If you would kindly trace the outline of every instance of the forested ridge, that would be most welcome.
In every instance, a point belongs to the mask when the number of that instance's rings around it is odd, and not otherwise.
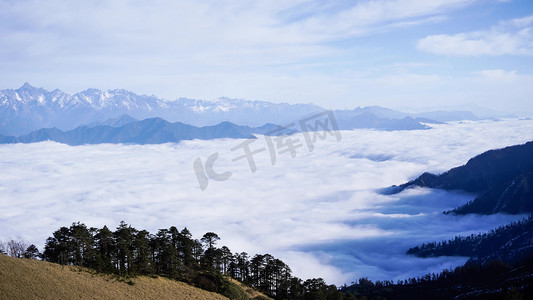
[[[186,228],[179,230],[174,226],[167,229],[161,229],[154,235],[145,230],[139,230],[123,222],[113,232],[106,226],[99,228],[89,228],[84,224],[79,222],[67,227],[62,227],[55,231],[46,241],[42,259],[54,263],[87,267],[103,273],[114,273],[122,276],[151,275],[163,276],[185,282],[206,290],[233,297],[227,277],[233,278],[275,299],[344,299],[343,294],[333,285],[329,285],[321,278],[303,280],[293,276],[288,265],[269,254],[258,254],[251,256],[247,252],[233,253],[227,246],[217,247],[220,238],[215,232],[207,232],[199,240],[193,238],[191,232]]]
[[[452,256],[464,256],[471,257],[467,263],[473,263],[475,262],[483,264],[496,260],[511,263],[519,262],[533,255],[533,216],[529,217],[521,221],[498,227],[487,233],[480,233],[476,235],[462,236],[457,236],[453,239],[447,241],[426,243],[409,249],[406,253],[421,257]]]
[[[395,281],[381,281],[373,282],[365,278],[359,279],[357,283],[342,287],[341,291],[358,299],[372,300],[399,299],[403,300],[424,299],[492,299],[496,300],[507,299],[511,300],[526,299],[533,299],[533,259],[530,258],[517,264],[512,265],[496,261],[483,265],[475,263],[462,266],[449,270],[445,270],[438,274],[432,273],[419,277]]]
[[[467,236],[459,236],[447,241],[426,243],[409,249],[406,253],[420,257],[453,256],[465,256],[470,257],[465,265],[438,273],[429,273],[423,276],[395,281],[381,281],[373,282],[365,278],[361,278],[354,284],[340,288],[345,294],[354,296],[358,299],[503,299],[533,299],[533,216],[529,217],[521,221],[502,226],[487,233],[474,234]]]
[[[498,213],[516,214],[533,213],[533,165],[533,140],[524,144],[511,146],[500,149],[490,150],[471,158],[465,165],[453,168],[439,175],[424,173],[416,179],[399,186],[393,186],[385,190],[385,193],[397,193],[414,186],[448,190],[460,190],[478,195],[475,199],[464,205],[445,213],[460,215],[475,213],[488,215]]]
[[[140,275],[161,276],[187,283],[208,291],[216,292],[233,299],[250,299],[242,291],[238,291],[228,278],[233,278],[275,299],[327,300],[332,299],[471,299],[526,299],[533,295],[533,260],[530,256],[515,263],[497,261],[484,262],[476,261],[454,269],[403,280],[373,282],[363,277],[349,286],[345,285],[339,289],[333,285],[329,285],[321,278],[303,280],[293,276],[288,265],[269,254],[257,254],[252,256],[244,252],[234,254],[227,246],[218,247],[219,237],[215,232],[208,232],[199,239],[194,239],[187,228],[179,230],[175,227],[160,230],[154,235],[145,230],[138,230],[123,222],[113,231],[106,226],[99,228],[89,228],[80,222],[58,229],[47,239],[42,255],[33,244],[23,251],[21,245],[13,241],[7,244],[8,255],[30,258],[40,257],[44,260],[55,263],[89,268],[104,274],[114,274],[124,279],[126,283],[135,284],[129,278]],[[455,239],[441,244],[467,243],[466,249],[476,241],[494,236],[501,236],[502,232],[517,232],[533,224],[532,217],[523,221],[501,227],[486,234]],[[409,250],[423,252],[435,248],[431,243]],[[261,295],[253,299],[261,299]]]

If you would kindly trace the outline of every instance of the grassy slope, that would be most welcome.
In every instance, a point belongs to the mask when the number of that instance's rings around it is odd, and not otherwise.
[[[244,293],[247,298],[252,299],[273,299],[268,297],[262,293],[248,286],[247,286],[240,282],[232,278],[229,278],[230,283],[234,285]]]
[[[109,275],[98,275],[92,274],[88,270],[70,266],[62,266],[41,261],[8,257],[0,254],[0,299],[126,299],[130,300],[137,299],[228,299],[218,294],[212,293],[191,286],[184,283],[162,278],[155,278],[140,276],[133,279],[134,286],[118,281]]]

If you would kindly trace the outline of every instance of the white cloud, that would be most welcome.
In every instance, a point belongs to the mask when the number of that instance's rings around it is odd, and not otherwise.
[[[294,75],[289,66],[298,66],[311,59],[323,61],[327,66],[334,60],[352,50],[337,46],[333,43],[351,38],[416,26],[430,22],[441,22],[445,13],[472,4],[467,0],[415,1],[411,0],[340,2],[325,4],[321,1],[191,1],[138,1],[86,2],[25,0],[21,1],[0,1],[0,58],[1,74],[7,74],[3,81],[11,83],[28,81],[52,89],[59,88],[71,93],[90,87],[131,89],[140,93],[155,94],[169,98],[181,96],[212,98],[225,95],[241,97],[240,77],[251,77],[258,82],[264,73],[274,77]],[[205,96],[207,90],[217,94]],[[206,85],[214,87],[205,90]]]
[[[533,22],[533,15],[529,15],[531,16],[528,16],[521,18],[512,19],[506,22],[502,22],[503,25],[511,25],[518,28],[524,28],[532,24]]]
[[[501,81],[502,80],[512,80],[516,78],[517,78],[517,76],[516,71],[508,71],[500,69],[492,69],[490,70],[483,70],[475,72],[475,74],[477,74],[484,78]]]
[[[234,2],[229,1],[186,2],[180,1],[136,2],[122,1],[104,2],[99,4],[58,1],[41,2],[35,1],[0,2],[1,16],[13,23],[8,26],[4,23],[2,27],[4,34],[2,41],[8,51],[17,47],[31,57],[54,53],[88,57],[125,55],[137,57],[148,56],[152,59],[162,54],[169,60],[189,60],[196,52],[212,54],[216,51],[231,51],[235,59],[243,55],[237,49],[243,49],[245,55],[252,50],[263,56],[265,51],[275,51],[274,55],[281,55],[289,48],[314,46],[322,42],[373,31],[372,27],[381,24],[417,25],[421,22],[440,21],[443,16],[434,16],[454,8],[469,5],[471,1],[463,0],[418,1],[410,0],[390,1],[361,1],[352,6],[334,5],[325,5],[318,2],[293,1],[281,2],[247,1]],[[303,4],[314,7],[302,16],[290,15],[289,11],[299,11]]]
[[[472,1],[464,0],[447,0],[427,1],[405,0],[396,0],[392,1],[376,1],[360,2],[352,8],[341,14],[346,20],[352,20],[352,24],[374,24],[389,21],[399,20],[438,14],[446,12],[450,9],[468,5]]]
[[[6,88],[16,88],[26,82],[52,90],[58,88],[69,93],[75,93],[90,87],[105,89],[125,88],[140,94],[153,94],[168,99],[183,97],[213,99],[221,96],[293,103],[311,102],[330,108],[353,108],[360,105],[379,105],[393,107],[398,104],[414,106],[427,103],[476,102],[481,105],[501,102],[500,96],[508,90],[487,93],[485,86],[461,87],[461,81],[473,71],[467,65],[451,66],[455,73],[466,68],[468,73],[449,75],[449,61],[432,62],[412,56],[411,36],[419,36],[415,29],[428,25],[446,26],[453,21],[453,13],[482,2],[465,0],[440,1],[419,1],[413,0],[324,2],[320,1],[204,1],[198,2],[176,1],[107,1],[97,4],[90,2],[24,0],[20,1],[0,1],[0,78]],[[433,51],[468,52],[485,51],[492,53],[530,51],[514,42],[520,28],[525,29],[531,26],[531,16],[502,22],[495,30],[494,39],[485,39],[491,30],[477,38],[446,35],[443,39],[457,39],[461,46],[433,47]],[[507,97],[506,104],[513,112],[531,112],[528,95],[530,88],[522,83],[527,72],[521,69],[507,87],[517,97]],[[413,66],[402,69],[380,68],[375,65],[415,60],[424,65],[412,72]],[[505,65],[494,66],[491,61],[490,66],[476,67],[482,69],[517,68]],[[462,46],[464,42],[474,44],[470,48]],[[527,29],[521,35],[529,36]]]
[[[443,55],[473,56],[486,55],[529,55],[533,54],[533,27],[530,26],[533,21],[533,15],[522,18],[501,22],[496,26],[487,31],[481,31],[453,34],[446,34],[432,35],[418,41],[417,48],[422,51]]]
[[[329,282],[341,284],[362,276],[377,279],[396,279],[438,270],[444,266],[454,266],[464,262],[463,258],[419,259],[405,256],[404,252],[410,246],[430,240],[450,238],[456,234],[483,231],[516,218],[512,216],[468,217],[443,216],[439,213],[468,201],[473,196],[417,189],[391,196],[378,195],[375,189],[405,182],[426,171],[438,173],[464,163],[470,158],[486,150],[524,142],[532,139],[533,121],[508,120],[499,122],[470,122],[435,126],[433,130],[417,131],[382,132],[369,130],[342,131],[342,142],[337,142],[329,136],[326,140],[318,141],[314,153],[300,147],[296,158],[281,154],[273,167],[267,152],[256,155],[257,171],[252,175],[245,160],[230,162],[238,154],[230,151],[240,140],[186,141],[179,144],[149,145],[93,145],[74,147],[49,142],[34,144],[0,145],[0,239],[19,236],[42,247],[45,240],[53,231],[72,222],[81,221],[90,226],[116,226],[121,220],[152,232],[174,225],[189,228],[197,238],[207,231],[215,231],[222,237],[221,244],[235,251],[252,253],[267,252],[285,260],[301,278],[323,276]],[[215,165],[218,172],[229,170],[234,174],[225,182],[210,182],[205,193],[200,190],[191,164],[198,156],[205,158],[217,150],[220,155]],[[389,158],[383,161],[371,160],[376,156]],[[264,146],[259,138],[256,147]]]
[[[319,41],[327,41],[336,40],[348,37],[363,36],[379,32],[388,31],[400,28],[415,26],[427,23],[434,23],[443,21],[447,17],[440,15],[455,9],[470,5],[472,1],[466,0],[449,0],[427,1],[405,0],[385,0],[381,1],[359,1],[355,5],[341,9],[332,9],[326,6],[329,10],[317,11],[306,18],[292,24],[288,27],[298,33],[298,36],[308,37],[312,40]]]

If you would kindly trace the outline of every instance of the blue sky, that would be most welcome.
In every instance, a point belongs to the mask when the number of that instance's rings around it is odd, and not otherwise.
[[[466,108],[476,105],[517,114],[533,114],[533,0],[473,0],[293,1],[149,1],[0,1],[0,89],[16,88],[26,82],[52,90],[56,88],[73,93],[92,87],[103,89],[125,88],[140,94],[152,94],[170,100],[182,97],[213,99],[223,96],[276,102],[305,103],[312,102],[327,108],[353,108],[358,106],[377,105],[414,111],[437,108]]]

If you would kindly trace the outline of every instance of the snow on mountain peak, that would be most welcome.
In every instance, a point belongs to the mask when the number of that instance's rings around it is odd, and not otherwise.
[[[20,135],[45,127],[56,127],[67,130],[72,129],[76,126],[98,122],[117,117],[123,114],[128,114],[137,119],[160,117],[168,121],[185,123],[196,126],[214,125],[224,121],[229,121],[240,125],[261,126],[267,123],[283,123],[320,110],[316,105],[299,105],[279,104],[260,101],[251,101],[221,97],[210,101],[186,98],[181,98],[171,101],[159,98],[155,96],[139,95],[125,89],[103,90],[91,88],[71,95],[56,89],[51,92],[25,83],[21,88],[0,90],[0,109],[4,109],[3,122],[8,125],[0,128],[0,134]]]

